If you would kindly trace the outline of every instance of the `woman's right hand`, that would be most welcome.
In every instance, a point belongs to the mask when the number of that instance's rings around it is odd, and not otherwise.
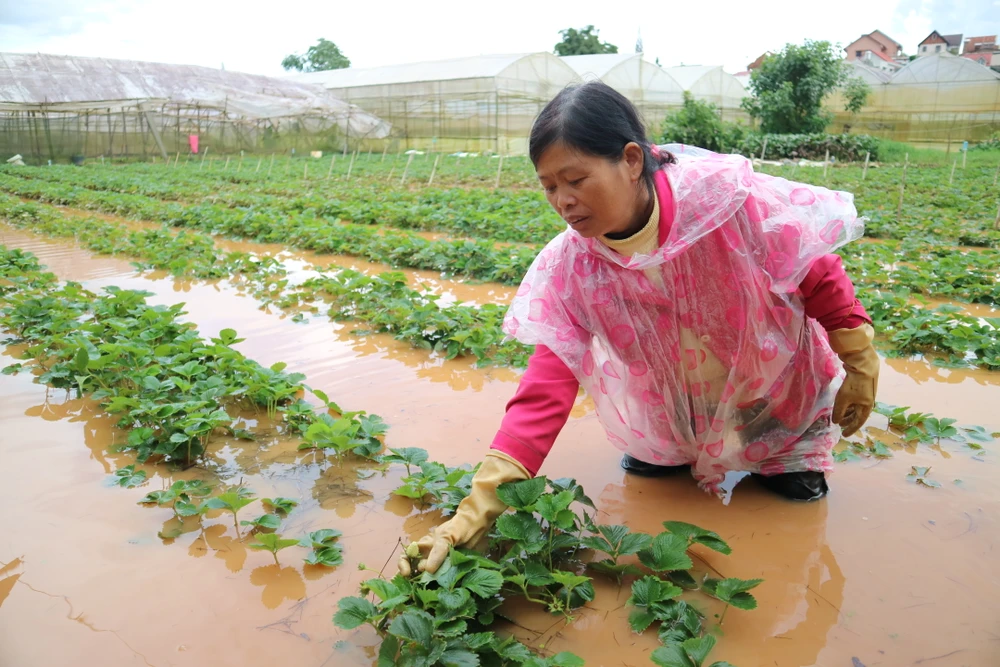
[[[452,547],[475,547],[488,533],[497,517],[509,508],[497,497],[496,489],[500,484],[528,479],[532,476],[519,462],[502,452],[491,450],[474,476],[469,496],[461,501],[454,516],[443,524],[430,530],[428,535],[408,545],[398,562],[399,572],[407,577],[414,573],[412,562],[416,560],[416,571],[434,573],[443,563]]]

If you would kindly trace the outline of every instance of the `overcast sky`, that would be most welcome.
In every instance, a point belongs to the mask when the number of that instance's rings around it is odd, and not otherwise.
[[[475,0],[342,2],[326,0],[215,2],[208,0],[0,0],[0,51],[63,54],[193,64],[270,75],[283,73],[279,63],[286,54],[303,51],[322,36],[337,43],[357,68],[492,53],[551,51],[561,28],[596,25],[602,39],[617,45],[622,52],[632,52],[640,30],[645,52],[665,65],[690,64],[721,65],[735,73],[764,51],[780,49],[785,43],[817,38],[846,45],[862,34],[879,28],[911,52],[931,30],[969,36],[1000,33],[1000,0],[843,0],[826,4],[797,0],[646,2],[632,3],[580,0],[573,3],[514,0],[481,2]]]

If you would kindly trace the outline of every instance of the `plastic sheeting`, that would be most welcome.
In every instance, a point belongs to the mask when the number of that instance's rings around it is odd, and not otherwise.
[[[726,470],[749,470],[766,474],[831,469],[831,451],[841,434],[831,419],[833,401],[844,374],[819,324],[804,317],[804,305],[795,291],[814,260],[863,235],[863,222],[857,218],[852,195],[754,173],[746,158],[668,144],[679,162],[662,170],[674,193],[675,211],[667,239],[654,254],[624,257],[568,228],[545,247],[530,268],[505,319],[504,331],[524,343],[548,345],[568,366],[592,398],[609,439],[617,448],[643,461],[663,465],[691,464],[693,474],[704,489],[717,492]]]
[[[839,92],[828,98],[826,105],[837,117],[830,131],[837,132],[847,125],[854,131],[919,145],[935,145],[943,148],[947,145],[982,140],[1000,129],[1000,74],[971,60],[946,53],[940,53],[915,59],[892,75],[887,81],[878,81],[870,76],[863,76],[871,87],[871,94],[865,107],[856,117],[844,111],[844,98]]]
[[[223,111],[227,116],[249,120],[313,117],[321,116],[334,121],[348,135],[383,137],[389,133],[389,125],[376,116],[344,102],[321,87],[288,80],[203,67],[124,60],[33,54],[0,53],[0,111],[25,111],[66,112],[96,110],[117,111],[134,108],[141,100],[150,109],[166,103]]]
[[[292,80],[322,85],[340,98],[355,104],[392,123],[394,135],[400,138],[405,147],[441,150],[493,150],[503,153],[524,153],[531,124],[538,112],[561,88],[579,79],[572,68],[550,53],[481,56],[370,68],[355,68],[293,75]]]
[[[647,60],[640,54],[602,54],[561,57],[584,80],[601,80],[632,101],[653,127],[661,121],[668,111],[680,107],[683,102],[683,87],[659,66]]]

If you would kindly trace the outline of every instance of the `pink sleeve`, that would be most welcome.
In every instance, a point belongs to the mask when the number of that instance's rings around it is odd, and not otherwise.
[[[799,285],[799,290],[804,299],[806,316],[816,319],[827,332],[839,329],[853,329],[871,321],[864,308],[856,298],[854,286],[843,268],[841,257],[834,254],[827,254],[814,261],[805,277]]]
[[[578,393],[579,384],[573,373],[559,357],[546,346],[537,345],[513,398],[507,403],[505,415],[491,448],[503,452],[520,462],[532,475],[536,474],[568,418]]]

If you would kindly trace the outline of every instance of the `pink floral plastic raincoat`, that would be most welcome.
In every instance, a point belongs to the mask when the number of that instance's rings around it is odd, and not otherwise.
[[[623,257],[596,239],[585,239],[569,228],[547,244],[527,273],[505,319],[504,332],[526,344],[545,344],[563,360],[596,403],[597,414],[613,444],[636,459],[660,465],[689,465],[702,488],[717,492],[726,471],[737,470],[774,474],[807,470],[830,471],[832,446],[838,442],[841,429],[831,422],[832,405],[844,373],[819,324],[806,318],[797,288],[813,261],[863,234],[863,222],[857,217],[852,195],[754,173],[748,159],[680,145],[666,145],[679,162],[662,168],[673,194],[675,210],[667,237],[654,254]],[[658,173],[659,187],[667,186]]]

